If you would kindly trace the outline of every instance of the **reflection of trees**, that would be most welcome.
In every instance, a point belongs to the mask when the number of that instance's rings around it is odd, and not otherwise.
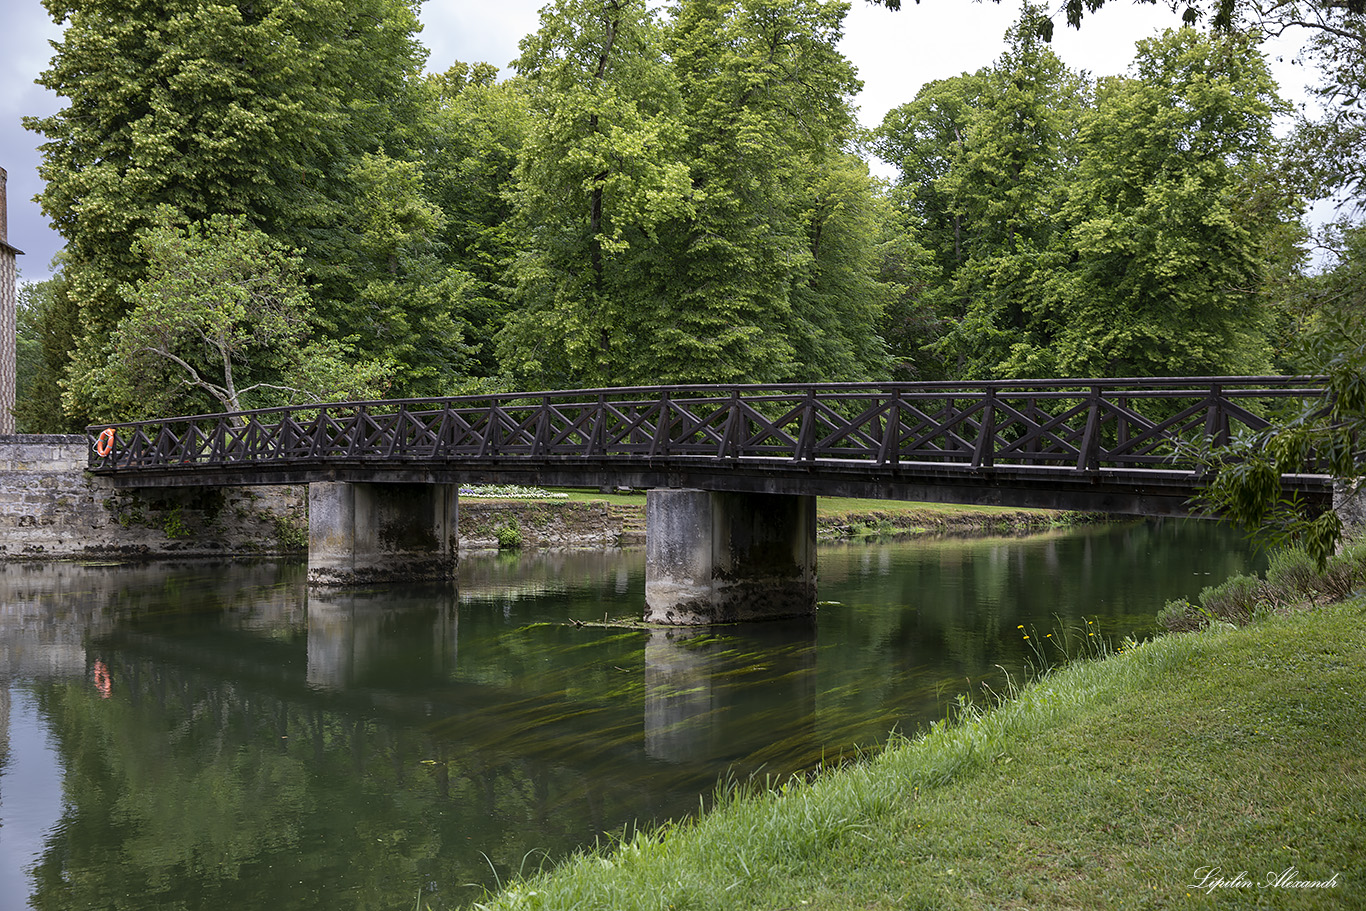
[[[464,894],[464,885],[488,879],[485,851],[506,874],[528,851],[566,852],[599,832],[617,827],[651,806],[647,773],[612,775],[599,765],[578,762],[564,733],[549,729],[539,751],[515,751],[522,731],[514,718],[492,733],[481,726],[493,713],[466,710],[463,725],[448,720],[426,731],[416,720],[423,706],[378,693],[341,699],[264,682],[223,678],[125,648],[110,663],[120,697],[104,701],[84,682],[41,684],[37,695],[65,766],[65,814],[38,868],[38,908],[276,907],[297,899],[303,907],[390,908],[395,898],[430,882],[439,889],[433,908]],[[676,813],[689,808],[691,798],[656,809]],[[489,747],[489,733],[509,749]],[[303,880],[311,895],[298,895]]]
[[[484,851],[504,878],[533,850],[558,856],[628,824],[687,814],[726,768],[777,774],[880,741],[891,727],[942,715],[945,701],[997,664],[1017,668],[1024,651],[1015,626],[1105,614],[1142,631],[1160,604],[1244,563],[1226,530],[1193,523],[1137,523],[1026,539],[934,540],[821,550],[822,599],[817,628],[783,632],[778,625],[661,634],[567,623],[636,614],[643,601],[642,555],[552,555],[525,563],[533,585],[495,585],[495,575],[520,573],[523,562],[463,564],[486,589],[415,586],[311,595],[299,567],[64,568],[46,582],[0,571],[0,603],[31,605],[0,616],[78,646],[71,675],[38,676],[34,688],[65,768],[66,812],[38,866],[39,908],[304,907],[387,908],[422,885],[434,910],[473,896],[464,884],[491,881]],[[113,698],[101,699],[89,676],[96,659],[110,667]],[[528,590],[541,583],[563,589],[542,597]]]
[[[691,812],[723,766],[716,762],[657,764],[643,753],[644,633],[557,625],[519,625],[477,603],[456,624],[456,593],[448,586],[313,596],[293,580],[195,590],[209,579],[190,571],[190,581],[155,578],[93,595],[115,621],[84,630],[86,664],[70,679],[37,684],[39,703],[65,770],[65,810],[37,869],[37,908],[300,907],[380,908],[423,885],[433,909],[473,897],[467,885],[491,880],[486,853],[504,878],[532,851],[561,855],[608,831]],[[728,646],[733,671],[752,687],[810,666],[808,658],[765,676],[760,643]],[[89,663],[99,659],[110,667],[113,698],[103,700],[89,679]],[[786,726],[785,716],[809,710],[810,697],[764,716]],[[731,700],[733,711],[749,710],[741,698]],[[454,637],[458,628],[462,641],[457,664]]]
[[[523,552],[483,552],[461,553],[459,575],[462,598],[507,600],[539,597],[551,593],[565,593],[591,586],[596,596],[604,588],[620,595],[641,584],[633,577],[641,574],[633,565],[642,559],[643,551],[624,553],[618,549],[582,550],[543,549]],[[629,613],[636,616],[643,612],[643,593]]]
[[[822,640],[841,644],[821,651],[821,719],[844,716],[872,719],[942,717],[946,702],[971,681],[999,674],[998,665],[1016,673],[1029,653],[1017,626],[1035,627],[1044,635],[1056,626],[1083,626],[1086,618],[1101,618],[1105,634],[1118,638],[1130,632],[1143,637],[1154,629],[1155,615],[1166,599],[1195,592],[1209,581],[1246,570],[1252,560],[1248,548],[1230,527],[1213,522],[1148,520],[1121,525],[1099,525],[1022,538],[931,538],[823,549],[820,556],[821,598],[843,603],[819,611]],[[868,664],[882,664],[883,675],[867,674]]]

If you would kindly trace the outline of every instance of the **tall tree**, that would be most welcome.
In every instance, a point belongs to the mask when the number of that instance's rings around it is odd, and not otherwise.
[[[330,337],[342,342],[367,360],[384,360],[394,363],[394,382],[388,393],[398,398],[452,394],[468,372],[469,349],[464,342],[465,297],[472,278],[457,264],[450,262],[451,252],[443,240],[447,217],[429,197],[421,162],[396,160],[381,152],[362,156],[350,172],[358,204],[337,220],[349,233],[345,250],[349,291],[345,299],[329,302],[322,323]]]
[[[1284,109],[1263,58],[1251,41],[1243,37],[1212,38],[1184,28],[1139,43],[1133,77],[1106,80],[1081,135],[1083,153],[1067,208],[1076,263],[1057,344],[1058,369],[1069,375],[1199,375],[1264,372],[1271,367],[1266,339],[1268,312],[1262,292],[1274,235],[1293,228],[1297,201],[1274,176],[1271,165],[1277,148],[1272,132],[1274,114]]]
[[[1311,119],[1302,117],[1290,151],[1291,164],[1308,173],[1315,196],[1338,197],[1351,208],[1359,211],[1366,208],[1366,19],[1340,15],[1315,31],[1305,50],[1305,56],[1321,65],[1322,81],[1312,90],[1320,102],[1321,111]]]
[[[561,0],[542,11],[541,30],[523,40],[516,66],[528,96],[532,118],[516,175],[515,204],[523,250],[512,266],[519,308],[509,316],[499,344],[504,365],[525,382],[574,386],[631,381],[623,362],[650,341],[638,333],[655,307],[646,302],[659,288],[648,272],[659,227],[687,206],[688,168],[679,158],[678,92],[663,53],[661,24],[645,0]]]
[[[1300,326],[1301,364],[1308,372],[1327,376],[1327,387],[1321,399],[1308,401],[1296,414],[1205,456],[1216,477],[1204,494],[1204,501],[1215,510],[1254,530],[1263,541],[1277,545],[1293,544],[1303,547],[1322,564],[1332,555],[1343,530],[1340,519],[1332,509],[1315,515],[1302,500],[1281,494],[1281,474],[1328,471],[1359,498],[1366,496],[1366,457],[1360,444],[1366,431],[1366,227],[1338,225],[1327,232],[1336,255],[1333,267],[1310,282],[1308,316]]]
[[[955,322],[939,349],[959,362],[962,373],[976,377],[1053,375],[1057,369],[1049,349],[1057,331],[1056,313],[1057,277],[1068,261],[1061,245],[1067,226],[1059,216],[1069,172],[1076,159],[1076,127],[1091,90],[1086,80],[1069,70],[1039,37],[1037,23],[1043,14],[1040,8],[1026,4],[1020,21],[1007,32],[1008,50],[981,78],[981,92],[968,110],[961,147],[951,150],[952,167],[935,183],[948,199],[955,220],[956,266],[945,278]]]
[[[245,218],[220,215],[184,226],[176,224],[176,211],[168,205],[159,211],[159,222],[140,234],[133,251],[146,261],[146,276],[120,292],[134,305],[112,333],[107,360],[101,368],[73,381],[66,394],[93,400],[104,414],[128,420],[170,413],[232,412],[290,401],[371,398],[389,383],[390,367],[377,361],[362,362],[330,340],[311,339],[307,295],[303,285],[300,259],[245,223]]]
[[[155,209],[168,203],[192,221],[218,213],[239,214],[289,246],[305,249],[318,298],[345,298],[348,278],[334,267],[347,238],[334,224],[354,198],[347,176],[358,157],[404,135],[413,114],[407,86],[421,64],[415,2],[401,0],[45,0],[52,17],[67,27],[41,83],[70,102],[52,117],[27,119],[26,126],[45,135],[41,205],[66,240],[68,294],[81,305],[84,330],[72,369],[77,376],[104,362],[103,341],[129,308],[118,289],[137,283],[145,266],[133,247],[138,233],[153,223]]]
[[[943,274],[951,275],[966,258],[963,215],[953,203],[953,194],[947,183],[948,176],[965,155],[970,119],[981,103],[990,77],[987,70],[926,83],[917,93],[915,99],[888,112],[874,134],[872,147],[877,156],[898,169],[893,197],[917,222],[924,245],[937,252]]]
[[[51,279],[20,285],[17,318],[16,424],[20,433],[58,433],[77,432],[83,428],[85,422],[74,422],[63,414],[61,384],[79,328],[79,309],[66,293],[64,274],[59,270]]]
[[[445,261],[459,265],[469,276],[462,300],[461,321],[469,351],[469,372],[476,377],[492,377],[499,373],[494,340],[512,306],[506,275],[518,250],[512,201],[514,174],[531,121],[526,97],[517,80],[497,81],[497,68],[485,63],[471,65],[456,61],[445,73],[429,76],[423,85],[431,132],[422,160],[426,176],[427,196],[443,215],[444,227],[440,235]]]
[[[686,154],[692,170],[691,217],[672,238],[678,290],[673,320],[660,320],[659,372],[669,379],[722,381],[857,376],[871,369],[872,351],[832,360],[819,353],[848,348],[848,339],[877,318],[846,309],[850,298],[820,294],[820,234],[836,226],[830,217],[852,210],[822,212],[819,197],[832,188],[863,195],[871,190],[851,183],[843,153],[853,131],[852,98],[861,87],[853,67],[837,50],[847,4],[814,0],[687,0],[680,4],[669,46],[683,98]],[[847,320],[851,334],[841,341]]]

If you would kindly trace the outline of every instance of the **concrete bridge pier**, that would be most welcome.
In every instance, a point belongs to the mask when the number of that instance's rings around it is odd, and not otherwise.
[[[647,492],[646,622],[683,626],[807,616],[814,614],[817,596],[815,496],[721,492],[690,489],[655,489]]]
[[[443,484],[315,482],[309,484],[309,583],[320,585],[351,585],[373,583],[454,580],[458,556],[458,485]]]

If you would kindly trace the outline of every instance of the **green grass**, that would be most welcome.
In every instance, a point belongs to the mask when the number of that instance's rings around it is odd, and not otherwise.
[[[1047,674],[990,709],[960,708],[957,718],[862,762],[749,795],[730,793],[698,820],[579,857],[546,876],[518,882],[480,906],[503,909],[857,909],[1366,908],[1366,757],[1361,738],[1366,709],[1366,603],[1358,602],[1263,620],[1249,627],[1161,637],[1104,660],[1077,662]],[[1291,868],[1299,881],[1336,879],[1335,889],[1260,888],[1258,884]],[[1203,891],[1193,885],[1210,869],[1250,886]]]
[[[638,506],[643,510],[646,502],[645,491],[633,492],[624,494],[614,493],[602,493],[594,488],[557,488],[558,491],[569,495],[568,500],[574,502],[605,502],[613,504]]]
[[[831,497],[820,497],[817,502],[818,518],[834,520],[850,516],[862,516],[872,513],[881,513],[891,516],[1013,516],[1021,514],[1037,515],[1041,517],[1061,515],[1052,511],[1006,507],[910,502],[906,501]],[[625,494],[603,493],[593,488],[559,488],[558,492],[567,493],[571,502],[603,502],[644,507],[646,499],[644,491]]]
[[[1052,511],[1009,507],[987,506],[959,504],[924,503],[893,500],[876,500],[835,497],[818,498],[817,507],[818,516],[824,518],[837,518],[841,516],[863,514],[874,511],[895,514],[958,515],[963,514],[987,516],[1024,514],[1051,515]]]

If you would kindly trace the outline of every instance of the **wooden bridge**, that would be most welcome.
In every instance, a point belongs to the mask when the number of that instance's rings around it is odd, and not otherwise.
[[[1185,515],[1204,478],[1191,455],[1197,446],[1254,431],[1324,395],[1322,381],[1307,377],[1204,377],[1200,378],[1012,381],[973,383],[686,386],[611,388],[425,399],[317,404],[119,424],[91,426],[91,471],[125,487],[165,487],[310,483],[451,488],[448,504],[420,508],[453,511],[458,484],[496,483],[690,490],[720,495],[812,498],[821,495],[1043,507],[1147,515]],[[1333,485],[1327,475],[1305,474],[1283,477],[1283,486],[1313,505],[1330,509]],[[812,505],[795,518],[780,509],[773,521],[805,525]],[[735,509],[752,512],[753,499]]]

